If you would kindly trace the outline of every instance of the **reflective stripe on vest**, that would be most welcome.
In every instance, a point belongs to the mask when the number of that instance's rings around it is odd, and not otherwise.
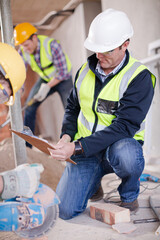
[[[128,83],[133,74],[136,70],[138,67],[142,65],[140,62],[136,62],[130,67],[129,71],[126,72],[123,77],[120,84],[119,95],[119,99],[120,99],[122,98],[124,93],[126,90],[128,86]]]
[[[94,112],[89,111],[89,108],[85,113],[85,106],[88,104],[83,104],[85,97],[83,93],[84,88],[83,87],[84,81],[89,82],[87,87],[88,91],[88,95],[89,93],[89,87],[93,88],[92,83],[96,82],[95,81],[95,76],[91,70],[89,68],[88,63],[85,63],[81,69],[76,83],[77,92],[80,106],[81,106],[81,110],[78,119],[78,131],[76,135],[75,134],[75,139],[88,136],[92,134],[94,125],[95,123],[95,115],[99,116],[98,117],[98,123],[94,131],[98,131],[103,130],[103,129],[111,124],[113,119],[116,117],[114,114],[106,114],[97,112],[97,110],[98,98],[102,97],[102,99],[106,99],[107,100],[108,95],[107,91],[108,89],[107,85],[110,84],[110,86],[109,90],[112,90],[116,88],[117,91],[111,91],[110,95],[108,96],[112,99],[108,99],[111,101],[117,101],[119,105],[119,101],[123,96],[124,92],[126,91],[129,84],[135,77],[137,75],[142,71],[148,68],[142,64],[130,56],[129,63],[122,69],[120,73],[113,77],[111,81],[105,86],[99,94],[96,103],[94,110]],[[145,121],[143,121],[140,128],[136,133],[134,137],[135,139],[140,140],[144,140]],[[154,86],[155,81],[155,77],[151,74],[153,85]],[[90,108],[92,109],[90,102],[92,98],[92,104],[93,102],[93,95],[89,100]],[[91,91],[91,94],[94,95],[94,92]],[[101,95],[101,92],[105,92],[103,93]],[[118,86],[117,88],[117,84],[119,84]],[[80,89],[83,88],[83,90]],[[107,92],[107,97],[106,95]]]
[[[45,36],[41,35],[39,35],[37,36],[40,42],[40,56],[41,68],[38,66],[34,58],[34,55],[32,54],[25,53],[22,46],[21,48],[23,55],[24,58],[31,67],[33,71],[37,72],[41,78],[48,82],[53,79],[56,74],[56,69],[53,63],[52,55],[50,45],[51,41],[55,40],[53,38],[49,38]],[[70,72],[72,67],[71,64],[71,63],[67,55],[64,53],[67,65],[68,72]],[[60,42],[58,41],[57,41],[58,43]]]

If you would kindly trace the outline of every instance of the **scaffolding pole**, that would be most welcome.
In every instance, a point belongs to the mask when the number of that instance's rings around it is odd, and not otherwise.
[[[2,42],[7,43],[13,46],[14,48],[13,39],[13,25],[12,20],[11,7],[10,0],[0,0],[0,8],[1,32]],[[13,106],[9,107],[9,110],[11,122],[11,128],[17,131],[22,131],[23,129],[23,123],[21,107],[20,94],[18,91],[15,95],[15,102]],[[12,136],[14,153],[15,166],[22,164],[27,162],[27,157],[26,150],[25,141],[14,134],[12,132]]]

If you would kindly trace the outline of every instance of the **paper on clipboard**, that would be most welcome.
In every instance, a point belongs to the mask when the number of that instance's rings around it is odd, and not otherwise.
[[[10,131],[14,133],[20,137],[22,138],[29,143],[43,152],[49,155],[50,155],[50,153],[48,149],[49,148],[53,149],[55,148],[46,141],[46,140],[39,138],[38,137],[33,135],[31,130],[29,131],[30,130],[20,132],[10,129]],[[74,161],[69,158],[69,159],[65,160],[73,164],[77,164]]]

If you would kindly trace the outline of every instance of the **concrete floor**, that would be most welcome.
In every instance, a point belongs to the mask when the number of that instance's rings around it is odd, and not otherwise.
[[[160,235],[156,237],[155,232],[160,224],[160,222],[156,222],[133,224],[136,226],[136,230],[134,232],[127,234],[123,234],[119,233],[115,230],[109,225],[93,219],[89,215],[89,206],[96,203],[90,202],[85,212],[79,216],[67,221],[61,220],[63,219],[58,219],[55,226],[49,235],[49,240],[84,240],[119,240],[119,239],[124,240],[134,239],[135,240],[153,240],[160,239]],[[134,220],[153,218],[156,218],[155,214],[154,214],[149,205],[149,196],[155,196],[156,206],[160,213],[160,183],[146,182],[141,182],[141,192],[138,199],[140,207],[137,213],[131,216],[131,222],[132,226]],[[115,202],[119,201],[119,197],[117,191],[116,191],[108,195],[106,194],[115,189],[116,189],[120,182],[114,173],[104,177],[102,181],[102,185],[105,193],[105,197],[112,197],[108,200]],[[160,177],[160,165],[147,165],[145,168],[144,173],[149,173],[156,177]],[[99,201],[104,203],[103,200]]]
[[[137,213],[131,215],[131,220],[130,224],[136,227],[136,230],[131,233],[127,234],[122,234],[113,229],[111,225],[106,224],[91,218],[89,214],[89,207],[95,203],[89,202],[88,206],[85,212],[78,216],[70,220],[66,221],[59,218],[58,219],[53,229],[49,232],[48,240],[131,240],[129,239],[138,240],[160,240],[160,235],[156,237],[155,232],[160,225],[160,222],[154,222],[134,224],[133,223],[134,220],[144,219],[157,218],[156,217],[149,205],[149,196],[153,196],[155,200],[156,205],[156,209],[160,212],[160,183],[148,182],[141,182],[140,194],[138,199],[140,207]],[[114,173],[109,175],[104,177],[102,181],[102,186],[105,193],[104,197],[110,197],[109,201],[113,201],[113,203],[118,205],[119,197],[118,193],[116,190],[120,182]],[[144,173],[148,173],[156,177],[160,177],[160,165],[156,164],[157,165],[147,165],[145,168]],[[6,233],[0,232],[0,239],[5,240],[10,240],[8,239],[17,240],[22,240],[16,234],[10,233]],[[128,230],[128,222],[126,226],[126,223],[124,228]],[[104,199],[96,203],[100,202],[104,203]],[[45,240],[46,238],[42,239],[40,240]]]

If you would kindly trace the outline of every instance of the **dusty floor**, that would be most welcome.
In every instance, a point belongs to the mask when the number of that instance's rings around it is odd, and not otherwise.
[[[160,239],[160,236],[156,237],[155,232],[160,224],[160,222],[144,223],[134,224],[137,228],[135,231],[129,234],[121,234],[116,231],[112,229],[112,226],[106,224],[90,218],[89,213],[89,206],[92,204],[96,204],[90,202],[85,212],[79,216],[71,220],[65,221],[59,219],[55,227],[52,232],[49,236],[49,240],[55,239],[62,240],[62,239],[69,240],[86,240],[90,239],[95,240],[120,240],[118,239],[125,240],[133,239],[136,240],[153,240]],[[134,220],[155,218],[155,216],[149,205],[149,195],[155,196],[156,207],[159,208],[160,213],[160,183],[142,182],[141,185],[141,193],[139,197],[139,203],[140,207],[138,212],[134,215],[131,215],[131,224]],[[109,200],[114,203],[119,201],[119,197],[117,191],[110,194],[110,192],[117,188],[120,182],[115,175],[116,174],[112,174],[104,177],[102,183],[103,188],[105,192],[105,197],[110,197]],[[147,169],[152,167],[148,166],[146,167],[145,171],[154,174],[154,176],[160,176],[160,165],[155,167],[157,171],[152,172]],[[104,202],[103,200],[98,202]]]
[[[88,239],[97,240],[120,240],[118,239],[125,240],[133,239],[136,240],[153,240],[160,239],[160,236],[156,236],[155,233],[156,230],[160,224],[160,222],[156,222],[133,224],[136,226],[136,230],[134,232],[127,234],[120,234],[109,225],[93,219],[89,215],[89,206],[92,204],[96,204],[90,202],[85,212],[79,216],[71,220],[65,221],[61,219],[58,219],[55,226],[49,234],[48,239],[51,240],[90,240]],[[39,162],[44,164],[45,170],[42,176],[42,182],[48,185],[55,190],[55,188],[63,171],[64,167],[60,162],[54,161],[48,156],[34,149],[27,149],[27,155],[30,162]],[[139,196],[139,203],[140,207],[138,212],[134,215],[131,215],[131,224],[134,220],[155,218],[155,216],[149,205],[149,196],[155,196],[156,207],[160,213],[160,183],[146,182],[141,182],[141,192]],[[120,182],[114,173],[110,175],[105,176],[102,181],[102,185],[105,193],[104,197],[109,197],[108,201],[110,201],[114,204],[118,204],[119,198],[118,194],[116,189]],[[0,172],[14,167],[12,145],[10,139],[0,145],[0,149],[1,163]],[[144,172],[152,174],[154,176],[160,177],[160,164],[156,163],[156,165],[147,165]],[[13,233],[4,233],[0,232],[0,240],[21,240]],[[102,199],[100,202],[104,202]],[[113,191],[115,188],[115,192]]]
[[[44,171],[41,175],[41,182],[48,185],[50,187],[51,187],[54,191],[56,187],[59,180],[64,169],[64,164],[60,164],[62,163],[58,161],[55,161],[53,162],[52,158],[44,153],[40,152],[38,149],[32,148],[34,149],[27,148],[27,158],[29,163],[42,163],[44,167],[45,170]],[[8,138],[1,142],[0,143],[0,163],[1,161],[0,168],[0,172],[15,168],[14,167],[14,163],[13,146],[11,138]]]

